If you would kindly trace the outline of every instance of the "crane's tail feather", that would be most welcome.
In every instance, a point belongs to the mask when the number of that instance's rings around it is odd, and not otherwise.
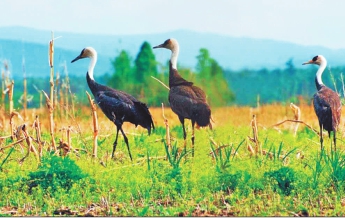
[[[150,136],[151,132],[151,126],[153,131],[155,128],[151,113],[150,112],[146,104],[138,101],[134,103],[138,106],[138,110],[137,113],[141,115],[138,117],[141,117],[140,120],[139,124],[148,130],[148,133]]]

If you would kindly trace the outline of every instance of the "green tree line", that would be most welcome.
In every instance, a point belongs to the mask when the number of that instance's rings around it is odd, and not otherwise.
[[[168,86],[168,63],[161,68],[161,72],[158,71],[158,67],[159,63],[155,60],[155,56],[153,53],[152,47],[148,42],[144,42],[141,47],[136,57],[133,61],[129,54],[124,50],[120,51],[119,55],[117,56],[111,61],[114,72],[107,81],[107,85],[129,93],[151,106],[159,106],[163,103],[168,104],[168,90],[161,84],[152,78],[153,77],[158,79]],[[196,72],[194,72],[189,69],[179,66],[179,71],[182,77],[193,82],[204,90],[207,95],[209,104],[210,103],[213,107],[230,105],[234,99],[234,95],[228,83],[225,79],[224,71],[220,65],[210,55],[207,49],[201,48],[198,55],[196,57],[197,63],[196,68]]]
[[[292,102],[297,103],[301,98],[310,103],[313,95],[316,91],[314,79],[317,70],[317,66],[302,66],[298,68],[294,66],[292,58],[287,61],[285,67],[281,69],[261,69],[257,70],[245,69],[234,71],[222,68],[206,48],[201,48],[195,58],[196,61],[195,70],[193,69],[178,65],[178,71],[185,79],[193,82],[204,90],[211,107],[216,107],[234,105],[245,105],[256,106],[257,96],[260,96],[260,102],[263,104],[278,102],[283,103],[288,103]],[[120,51],[110,62],[112,68],[112,72],[104,75],[95,75],[97,82],[131,94],[140,100],[148,104],[149,107],[159,106],[163,103],[168,106],[168,89],[152,78],[152,76],[158,79],[168,86],[169,62],[163,63],[158,63],[153,52],[152,47],[148,42],[144,42],[139,49],[138,53],[134,58],[130,56],[128,52],[124,50]],[[27,78],[27,93],[33,97],[28,104],[29,108],[39,107],[40,90],[44,90],[49,94],[49,78]],[[73,76],[73,72],[69,75],[70,93],[70,98],[73,98],[75,104],[83,104],[88,105],[88,101],[84,90],[89,91],[85,78]],[[344,94],[342,76],[342,72],[345,72],[345,67],[337,67],[333,68],[326,68],[322,78],[324,83],[329,87],[337,91],[343,98]],[[14,105],[15,109],[21,109],[20,99],[23,93],[23,82],[22,78],[15,78],[14,95]],[[56,85],[56,92],[60,94],[61,86],[64,82],[64,73],[60,71],[60,85]],[[43,99],[43,106],[45,103],[45,99]]]
[[[276,102],[285,103],[298,103],[301,99],[310,104],[314,94],[317,92],[315,84],[315,76],[318,66],[311,65],[298,68],[293,64],[293,59],[291,58],[286,63],[285,68],[269,70],[264,68],[259,70],[253,70],[245,69],[237,71],[226,70],[225,73],[227,81],[231,81],[231,88],[236,96],[234,103],[238,105],[248,105],[255,106],[258,94],[260,97],[260,102],[267,104]],[[324,72],[322,78],[324,84],[332,89],[337,91],[342,98],[344,97],[343,82],[342,75],[345,71],[345,67],[339,67],[329,68],[327,67]]]

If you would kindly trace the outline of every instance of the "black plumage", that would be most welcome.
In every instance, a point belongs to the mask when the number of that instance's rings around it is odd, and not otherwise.
[[[211,116],[211,110],[206,100],[206,96],[203,90],[193,84],[193,82],[190,82],[181,77],[177,70],[177,59],[179,51],[179,46],[177,40],[173,39],[168,39],[162,44],[152,48],[164,48],[168,49],[172,51],[172,53],[169,65],[169,85],[170,89],[169,94],[169,101],[171,108],[178,116],[183,128],[184,138],[186,141],[186,132],[184,124],[184,119],[190,119],[192,123],[192,151],[194,156],[194,129],[195,123],[199,126],[203,127],[208,126],[212,127],[210,122]]]
[[[317,55],[311,60],[302,64],[315,64],[320,66],[316,74],[315,81],[316,87],[318,92],[314,94],[313,101],[314,109],[316,114],[318,118],[320,129],[320,136],[321,150],[323,147],[323,138],[322,133],[324,128],[328,133],[330,138],[330,132],[333,132],[334,149],[336,150],[336,136],[337,128],[340,122],[341,112],[341,104],[340,99],[338,94],[329,88],[324,85],[321,78],[323,72],[327,65],[327,60],[321,55]]]
[[[132,156],[130,150],[128,140],[122,128],[123,122],[129,122],[135,125],[135,126],[139,125],[148,130],[149,135],[152,127],[154,130],[154,124],[149,110],[146,104],[139,101],[132,96],[122,91],[116,90],[112,88],[99,84],[94,80],[93,76],[93,72],[95,65],[97,61],[97,53],[92,47],[88,47],[83,49],[79,56],[76,57],[72,62],[76,61],[83,58],[90,58],[90,65],[88,71],[86,75],[86,79],[89,87],[95,99],[95,103],[99,105],[104,114],[115,124],[117,128],[116,137],[115,141],[113,145],[112,157],[114,157],[114,153],[116,149],[119,130],[122,134],[126,143],[130,158],[132,161]]]

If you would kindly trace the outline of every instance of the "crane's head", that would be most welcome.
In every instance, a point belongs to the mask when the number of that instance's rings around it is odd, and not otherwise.
[[[167,39],[164,43],[153,47],[154,49],[157,48],[164,48],[168,49],[172,51],[179,48],[177,47],[179,46],[177,40],[173,38],[169,38],[171,39]]]
[[[71,63],[72,63],[80,59],[87,58],[92,58],[98,55],[97,54],[97,53],[95,49],[91,47],[87,47],[85,48],[81,51],[80,55],[76,57],[76,58],[71,61]]]
[[[312,59],[309,61],[302,64],[302,65],[311,64],[321,65],[321,64],[326,62],[326,58],[325,60],[324,56],[320,55],[315,56],[313,59]]]

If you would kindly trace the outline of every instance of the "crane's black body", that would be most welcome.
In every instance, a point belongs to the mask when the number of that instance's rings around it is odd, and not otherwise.
[[[130,150],[128,140],[122,128],[123,122],[129,122],[135,125],[135,126],[139,125],[148,130],[148,134],[152,133],[151,132],[151,128],[155,129],[152,117],[146,104],[142,103],[132,96],[122,91],[117,90],[100,84],[90,77],[89,73],[90,69],[93,75],[93,67],[95,66],[90,66],[89,70],[86,75],[86,79],[89,87],[95,99],[95,103],[99,106],[108,119],[112,121],[116,125],[117,129],[116,136],[113,146],[112,157],[114,157],[114,153],[116,149],[119,131],[121,131],[125,141],[129,154],[131,161],[132,157]],[[72,62],[82,58],[88,57],[92,58],[95,54],[97,60],[97,55],[95,50],[91,48],[85,48],[78,57],[73,60]]]
[[[178,117],[183,127],[184,139],[185,141],[187,136],[184,123],[184,119],[190,119],[192,123],[192,154],[194,157],[194,129],[195,123],[199,126],[203,127],[208,126],[213,127],[210,123],[211,117],[211,110],[206,100],[206,96],[203,90],[198,87],[193,85],[193,82],[190,82],[181,77],[176,68],[176,64],[178,53],[179,46],[177,41],[174,39],[168,39],[162,44],[152,48],[166,48],[172,51],[172,57],[169,63],[169,85],[170,89],[169,94],[169,102],[172,110]]]

